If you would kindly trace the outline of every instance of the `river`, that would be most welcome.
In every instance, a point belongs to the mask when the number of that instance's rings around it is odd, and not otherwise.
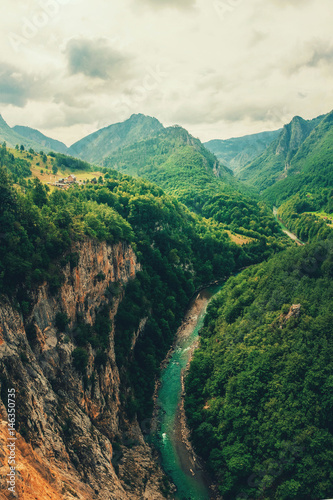
[[[174,349],[168,363],[162,373],[160,387],[158,392],[157,407],[159,408],[158,415],[157,445],[161,455],[162,466],[177,487],[177,492],[174,498],[178,500],[208,500],[212,498],[216,498],[210,489],[210,478],[192,449],[189,440],[189,433],[186,426],[183,403],[183,376],[192,355],[199,342],[199,331],[203,325],[204,317],[209,300],[220,287],[215,287],[201,292],[192,302],[182,324],[177,333]]]

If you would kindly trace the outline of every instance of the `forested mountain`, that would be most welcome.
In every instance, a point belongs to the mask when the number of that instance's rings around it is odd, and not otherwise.
[[[156,119],[142,114],[134,114],[127,120],[123,122],[110,125],[91,134],[72,145],[69,150],[70,154],[81,158],[92,163],[102,164],[104,158],[115,150],[119,148],[125,147],[135,142],[143,140],[156,134],[163,129],[163,125]]]
[[[238,498],[283,500],[332,498],[333,402],[332,392],[333,354],[333,318],[332,314],[333,278],[332,241],[319,244],[288,251],[264,263],[243,272],[228,283],[210,304],[201,335],[201,344],[193,359],[186,382],[187,397],[185,402],[188,420],[193,430],[193,439],[198,451],[207,461],[218,480],[223,499],[232,500]]]
[[[333,188],[333,110],[321,120],[306,139],[297,150],[290,162],[285,176],[275,184],[265,190],[263,194],[265,198],[279,205],[285,200],[298,193],[320,193],[322,189]]]
[[[319,240],[332,237],[333,229],[333,112],[331,112],[316,126],[298,150],[291,161],[286,177],[282,179],[263,191],[262,196],[272,204],[279,206],[278,215],[288,227],[293,232],[303,241]]]
[[[261,155],[239,171],[238,175],[240,179],[254,186],[260,191],[262,191],[271,186],[276,182],[286,177],[293,163],[293,159],[304,142],[316,126],[323,120],[324,116],[321,116],[312,120],[305,120],[297,116],[287,125],[285,125],[279,135]]]
[[[37,130],[29,127],[21,126],[15,126],[11,129],[26,139],[27,139],[39,144],[39,150],[44,150],[46,154],[51,151],[58,152],[58,153],[67,154],[68,150],[67,146],[63,143],[59,141],[53,139],[46,136]]]
[[[122,172],[142,177],[154,182],[163,188],[166,192],[175,196],[193,211],[207,217],[212,217],[219,222],[230,225],[232,230],[240,230],[244,233],[257,238],[278,234],[279,230],[268,209],[256,199],[246,194],[247,190],[234,178],[232,173],[228,168],[221,165],[215,156],[205,148],[199,140],[194,138],[183,127],[175,126],[164,129],[156,136],[146,140],[135,143],[130,146],[118,150],[104,160],[104,167],[113,168]]]
[[[260,155],[271,143],[280,134],[281,130],[269,131],[251,135],[224,140],[214,139],[203,144],[208,150],[215,154],[219,160],[236,174],[247,164]]]

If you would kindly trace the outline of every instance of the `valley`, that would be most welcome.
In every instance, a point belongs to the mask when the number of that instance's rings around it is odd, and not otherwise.
[[[155,118],[139,114],[91,134],[69,147],[27,127],[10,127],[0,119],[0,237],[0,378],[2,423],[8,418],[6,396],[10,386],[17,392],[17,429],[19,457],[17,488],[19,500],[42,498],[45,490],[52,499],[109,500],[216,499],[321,500],[332,495],[332,318],[332,161],[332,112],[309,121],[296,117],[281,130],[204,144],[180,126],[165,127]],[[71,175],[78,181],[63,189],[59,180]],[[7,451],[0,451],[1,470],[6,469]],[[224,283],[221,290],[206,288],[215,282]],[[0,497],[10,498],[1,482]],[[0,437],[3,443],[7,438],[4,424]]]

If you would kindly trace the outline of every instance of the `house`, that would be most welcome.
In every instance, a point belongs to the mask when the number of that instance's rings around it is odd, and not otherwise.
[[[65,183],[56,182],[52,184],[54,186],[58,188],[67,190],[69,186]]]
[[[71,174],[66,178],[68,179],[66,179],[68,183],[75,183],[76,181],[76,176]]]

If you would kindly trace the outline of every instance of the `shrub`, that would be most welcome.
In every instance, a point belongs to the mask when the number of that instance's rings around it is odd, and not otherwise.
[[[89,357],[87,352],[84,348],[80,347],[79,347],[74,350],[72,354],[73,358],[73,365],[76,370],[77,371],[83,375],[85,375],[87,366],[88,364]]]
[[[65,331],[68,325],[69,321],[69,319],[66,313],[59,312],[56,314],[55,321],[55,325],[59,331]]]

